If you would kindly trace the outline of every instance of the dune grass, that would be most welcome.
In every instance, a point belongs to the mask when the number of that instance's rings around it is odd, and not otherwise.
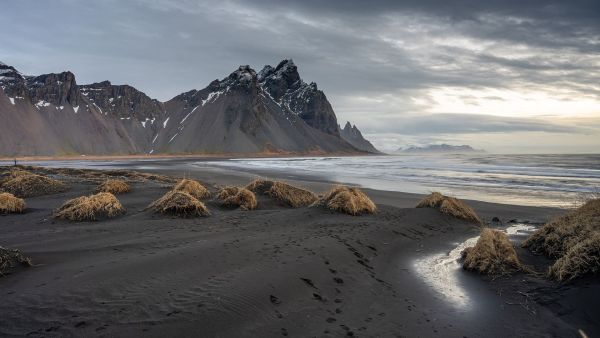
[[[549,268],[549,276],[560,281],[568,280],[590,274],[597,274],[600,270],[600,199],[594,199],[587,202],[582,206],[559,217],[546,224],[529,237],[522,245],[534,252],[545,255],[558,260]]]
[[[150,204],[149,208],[158,213],[180,217],[210,216],[210,213],[204,204],[195,197],[188,193],[183,191],[171,190],[157,200]]]
[[[126,170],[117,169],[109,170],[82,169],[70,168],[51,168],[35,166],[29,166],[18,165],[18,166],[9,168],[13,170],[15,169],[41,175],[51,175],[60,176],[71,179],[76,178],[80,181],[99,183],[111,178],[122,179],[126,178],[129,181],[143,182],[148,181],[153,181],[163,183],[176,183],[178,179],[169,176]]]
[[[351,187],[336,185],[328,192],[312,205],[325,207],[331,210],[342,212],[351,215],[371,214],[377,211],[376,206],[369,197],[356,187]]]
[[[233,186],[228,186],[221,189],[218,194],[217,198],[221,201],[222,205],[229,207],[238,207],[243,210],[254,210],[257,206],[257,200],[255,194],[251,191],[247,189]]]
[[[308,190],[293,186],[283,182],[260,179],[256,179],[245,187],[253,193],[270,196],[281,204],[295,208],[309,206],[317,200],[317,196],[315,194]]]
[[[189,194],[199,200],[205,199],[211,196],[210,192],[201,184],[197,181],[189,179],[183,179],[176,183],[172,190],[184,192]]]
[[[117,198],[111,193],[102,192],[94,195],[78,197],[67,201],[55,212],[55,218],[64,219],[74,221],[93,221],[105,218],[112,218],[124,214],[126,211]]]
[[[560,281],[569,280],[584,276],[588,274],[597,274],[600,270],[600,233],[596,232],[589,237],[578,243],[572,247],[549,268],[549,276]]]
[[[23,199],[15,197],[12,193],[0,193],[0,214],[19,213],[23,213],[26,207],[25,201]]]
[[[108,179],[101,184],[95,189],[95,193],[104,192],[115,194],[122,194],[127,193],[131,191],[130,187],[125,181],[117,179]]]
[[[29,267],[33,265],[31,259],[23,255],[19,250],[13,249],[8,249],[0,246],[0,276],[8,272],[13,268],[19,265]]]
[[[63,183],[54,179],[19,169],[14,169],[3,176],[0,186],[0,190],[10,193],[21,198],[53,194],[66,191],[69,188]]]
[[[438,192],[433,192],[420,201],[416,208],[433,208],[437,209],[444,214],[460,219],[474,222],[482,225],[482,221],[473,209],[461,200],[451,197],[445,196]]]
[[[2,174],[0,174],[0,185],[9,180],[18,177],[26,175],[33,174],[32,173],[22,169],[18,167],[13,167],[3,170]]]
[[[474,247],[466,248],[461,254],[463,261],[463,268],[467,270],[478,272],[482,274],[495,275],[495,276],[508,274],[525,269],[519,260],[515,250],[513,246],[510,242],[507,235],[502,231],[484,228],[481,233],[480,237]]]

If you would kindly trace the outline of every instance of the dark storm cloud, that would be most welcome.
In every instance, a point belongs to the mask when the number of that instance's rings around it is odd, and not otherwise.
[[[327,93],[340,119],[360,122],[364,131],[374,133],[377,127],[368,121],[384,120],[391,115],[400,119],[406,114],[427,113],[427,103],[435,104],[430,92],[448,87],[472,90],[494,89],[518,92],[533,90],[553,96],[566,90],[573,99],[580,95],[600,100],[600,1],[423,1],[304,0],[300,1],[262,0],[249,1],[147,0],[120,1],[108,0],[93,1],[61,0],[46,2],[26,0],[3,5],[0,14],[0,60],[31,74],[72,70],[81,84],[108,79],[115,83],[128,83],[161,100],[166,100],[186,90],[205,87],[211,80],[224,77],[241,64],[249,64],[258,69],[267,64],[275,64],[283,58],[293,58],[306,82],[314,81]],[[468,130],[490,131],[487,122],[497,127],[500,121],[472,123]],[[464,93],[463,102],[477,105],[477,98]],[[387,127],[410,133],[403,125],[391,123]],[[535,125],[526,122],[514,128],[535,129]],[[506,97],[496,96],[492,101],[502,102]],[[431,120],[430,126],[444,125]],[[461,133],[460,125],[452,130]]]

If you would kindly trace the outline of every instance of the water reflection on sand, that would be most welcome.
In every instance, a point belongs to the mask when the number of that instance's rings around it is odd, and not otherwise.
[[[480,236],[476,236],[456,245],[454,249],[447,253],[436,254],[415,260],[413,266],[418,275],[440,296],[454,306],[460,309],[466,310],[470,308],[473,300],[470,296],[469,291],[461,282],[459,278],[461,273],[465,273],[459,261],[462,252],[465,248],[474,246]],[[514,224],[503,230],[510,236],[532,232],[536,227],[526,224]]]

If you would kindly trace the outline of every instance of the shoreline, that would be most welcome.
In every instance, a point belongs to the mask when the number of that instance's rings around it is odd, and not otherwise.
[[[298,153],[294,152],[274,152],[272,153],[267,152],[263,153],[225,153],[221,154],[217,153],[211,154],[144,154],[118,155],[80,155],[48,156],[43,155],[35,156],[22,156],[14,157],[0,156],[0,162],[13,162],[16,158],[17,162],[36,162],[45,161],[49,162],[64,161],[95,161],[118,160],[151,160],[174,159],[196,159],[200,160],[215,159],[222,159],[245,158],[251,159],[256,158],[263,158],[312,157],[343,157],[366,156],[388,156],[392,154],[378,153],[377,154],[364,152],[348,153],[345,152],[341,153],[302,152]]]
[[[166,172],[174,176],[181,176],[180,172],[186,175],[199,174],[196,178],[201,179],[207,177],[206,172],[215,173],[226,173],[226,177],[233,179],[241,177],[253,178],[262,177],[289,180],[301,184],[308,184],[309,187],[318,183],[331,185],[340,184],[359,186],[366,190],[394,193],[414,197],[413,201],[426,195],[427,193],[380,189],[367,187],[345,180],[332,180],[320,175],[314,174],[310,175],[299,172],[290,172],[261,168],[249,168],[245,170],[233,167],[211,166],[201,166],[196,164],[218,160],[238,159],[227,157],[162,157],[158,158],[113,158],[117,163],[110,162],[105,159],[61,159],[55,158],[49,161],[41,160],[24,161],[20,165],[79,168],[83,169],[104,170],[109,168],[118,169],[126,169],[159,173]],[[555,206],[546,206],[534,204],[501,203],[496,200],[477,199],[461,197],[461,199],[474,203],[491,204],[497,204],[506,206],[525,207],[536,207],[555,213],[559,210],[571,209],[573,205]],[[0,166],[12,166],[9,162],[3,163],[0,159]],[[208,175],[220,181],[218,175]]]

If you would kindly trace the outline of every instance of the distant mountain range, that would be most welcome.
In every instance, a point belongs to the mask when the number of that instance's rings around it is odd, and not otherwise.
[[[307,84],[301,79],[293,60],[284,60],[275,67],[266,66],[258,73],[248,66],[241,66],[222,80],[214,80],[204,89],[185,92],[165,102],[159,101],[128,85],[114,85],[108,81],[84,85],[77,85],[74,73],[66,72],[36,76],[24,76],[13,67],[0,62],[0,156],[31,155],[74,155],[79,154],[102,155],[151,154],[289,154],[374,153],[378,152],[362,135],[358,129],[348,123],[344,129],[339,128],[336,116],[324,93],[313,83]]]
[[[420,146],[413,146],[406,148],[400,148],[395,152],[400,153],[471,153],[484,152],[484,150],[479,150],[475,149],[468,145],[460,145],[438,144],[432,144],[434,145]]]

